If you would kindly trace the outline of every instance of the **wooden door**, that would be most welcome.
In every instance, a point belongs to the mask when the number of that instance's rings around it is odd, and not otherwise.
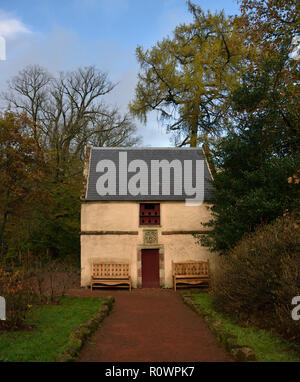
[[[142,287],[145,288],[159,288],[160,286],[159,273],[159,250],[157,249],[142,249]]]

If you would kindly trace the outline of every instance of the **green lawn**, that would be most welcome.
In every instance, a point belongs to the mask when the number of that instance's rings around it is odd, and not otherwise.
[[[212,302],[212,296],[208,293],[192,293],[191,295],[194,301],[201,306],[201,307],[209,316],[221,321],[221,327],[228,333],[237,337],[238,344],[252,348],[258,361],[265,362],[300,362],[300,353],[294,345],[286,341],[274,332],[260,329],[253,327],[243,327],[226,315],[214,309]]]
[[[72,329],[91,318],[99,309],[102,303],[101,299],[97,298],[76,298],[64,297],[59,305],[49,305],[39,306],[33,309],[32,313],[28,314],[27,321],[28,325],[34,325],[34,329],[29,331],[18,331],[12,332],[0,331],[0,361],[56,361],[59,354],[66,350],[67,345],[70,333]]]

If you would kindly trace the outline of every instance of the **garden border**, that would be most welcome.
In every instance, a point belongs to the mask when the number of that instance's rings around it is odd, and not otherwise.
[[[88,338],[98,329],[100,324],[106,316],[108,316],[112,308],[115,301],[114,297],[110,296],[99,297],[103,302],[98,312],[90,319],[79,326],[72,329],[69,338],[67,349],[57,357],[57,362],[74,362],[78,357],[81,349]]]
[[[211,314],[197,303],[193,301],[192,294],[188,292],[181,292],[180,294],[185,304],[187,305],[201,317],[207,324],[210,329],[219,341],[231,355],[236,361],[243,362],[250,362],[257,361],[254,351],[249,347],[239,343],[237,337],[222,328],[222,320],[215,320]]]

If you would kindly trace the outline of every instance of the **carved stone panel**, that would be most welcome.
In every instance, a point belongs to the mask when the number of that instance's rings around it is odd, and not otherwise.
[[[158,234],[157,230],[144,230],[143,233],[143,240],[144,244],[157,244],[158,242]]]

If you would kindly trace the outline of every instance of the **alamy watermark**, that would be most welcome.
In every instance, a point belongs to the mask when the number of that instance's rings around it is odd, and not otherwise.
[[[6,320],[6,301],[4,297],[0,296],[0,320]]]
[[[6,59],[6,41],[4,37],[0,35],[0,61],[5,61]]]
[[[291,315],[293,320],[299,320],[300,318],[300,296],[294,296],[292,300],[292,305],[298,305],[292,310]]]
[[[202,205],[204,198],[204,160],[184,160],[179,157],[170,161],[166,159],[145,161],[141,159],[135,159],[128,162],[127,151],[121,151],[115,160],[109,159],[103,159],[97,162],[95,169],[96,173],[101,173],[96,182],[96,191],[99,196],[114,196],[119,195],[135,197],[139,195],[144,196],[150,196],[154,198],[158,196],[184,196],[186,205]],[[171,178],[171,171],[173,175]]]

